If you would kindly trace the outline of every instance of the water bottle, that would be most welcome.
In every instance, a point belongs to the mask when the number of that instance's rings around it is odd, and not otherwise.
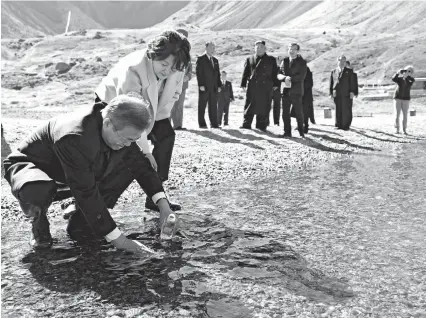
[[[176,218],[175,214],[170,214],[166,219],[163,224],[161,229],[160,238],[160,239],[164,240],[168,240],[172,238],[175,233],[177,225],[177,216]]]

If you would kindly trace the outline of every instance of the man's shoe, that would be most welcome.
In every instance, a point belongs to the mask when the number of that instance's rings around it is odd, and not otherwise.
[[[309,128],[307,127],[304,128],[304,133],[307,134],[309,130]]]
[[[316,121],[314,119],[310,119],[311,123],[315,125],[316,123]]]
[[[251,129],[251,127],[245,126],[243,125],[238,128],[242,129]]]
[[[78,210],[70,216],[66,230],[70,238],[78,243],[82,243],[91,242],[97,239],[97,238],[89,224],[87,222],[81,210]]]
[[[200,129],[207,129],[209,127],[205,126],[199,126]]]
[[[53,241],[50,231],[50,224],[47,218],[46,214],[47,210],[40,212],[38,216],[33,220],[32,225],[32,230],[30,238],[30,242],[31,247],[35,249],[40,249],[52,247]]]
[[[224,123],[224,126],[228,126],[228,123]]]
[[[292,136],[292,134],[287,132],[286,132],[281,136],[284,138],[291,138]]]

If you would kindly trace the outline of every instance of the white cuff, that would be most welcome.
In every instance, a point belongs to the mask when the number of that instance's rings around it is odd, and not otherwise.
[[[122,234],[120,230],[119,230],[117,226],[113,231],[106,235],[105,238],[108,241],[106,242],[111,242],[111,241],[116,239]]]
[[[152,200],[156,205],[157,203],[160,199],[165,198],[167,199],[165,193],[163,192],[159,192],[152,196]]]

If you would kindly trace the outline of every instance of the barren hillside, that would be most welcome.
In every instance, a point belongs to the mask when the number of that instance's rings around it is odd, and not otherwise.
[[[166,18],[186,5],[187,1],[151,1],[135,2],[113,1],[1,1],[2,38],[25,38],[42,35],[51,35],[64,33],[65,29],[68,12],[71,11],[71,21],[69,30],[92,29],[135,28],[146,28],[164,20]]]

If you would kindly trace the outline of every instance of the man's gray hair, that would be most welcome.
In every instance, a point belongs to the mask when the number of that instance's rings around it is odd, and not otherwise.
[[[131,126],[136,129],[141,130],[146,130],[151,124],[154,117],[153,114],[153,110],[150,104],[142,95],[135,93],[129,93],[116,96],[110,102],[102,111],[104,118],[109,118],[114,124],[116,129],[120,130],[126,126]]]

